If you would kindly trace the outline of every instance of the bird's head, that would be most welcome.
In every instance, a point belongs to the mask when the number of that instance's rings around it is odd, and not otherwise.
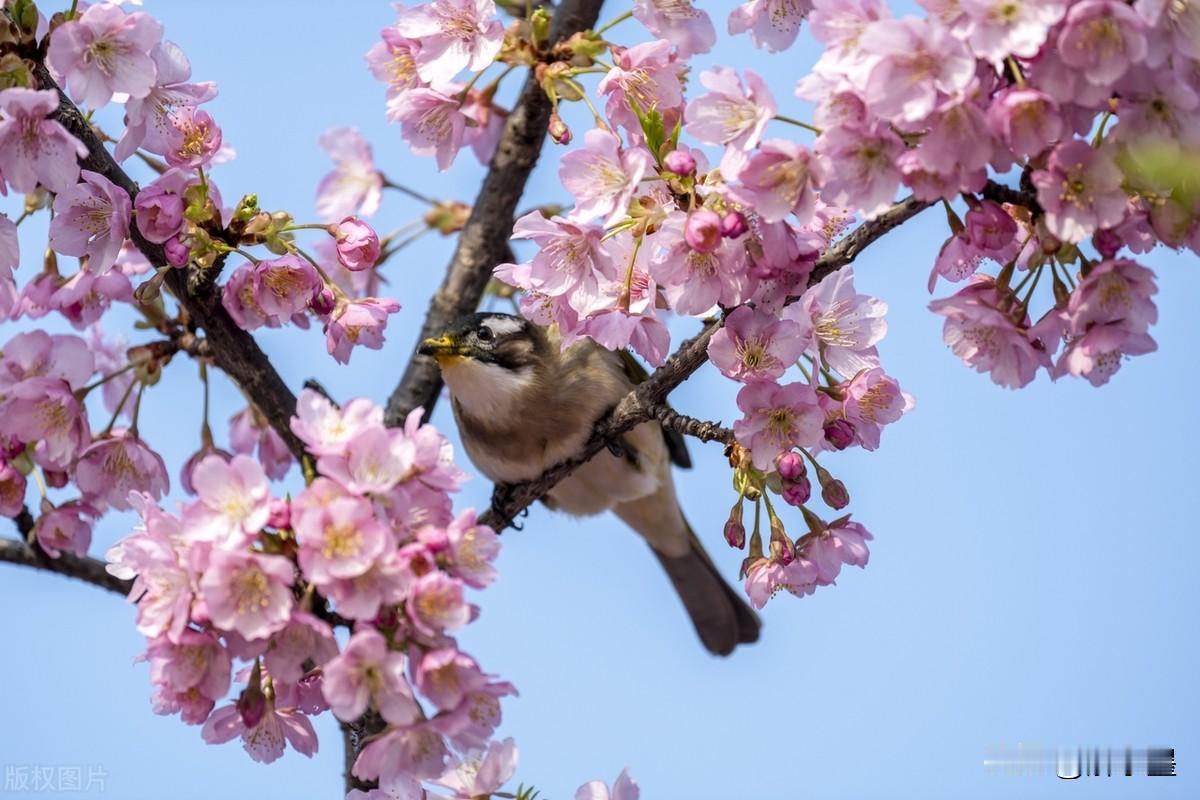
[[[519,396],[535,385],[540,371],[554,355],[554,351],[542,330],[520,317],[498,313],[476,313],[459,319],[444,330],[424,340],[419,349],[420,353],[435,358],[440,366],[445,380],[461,406],[474,415],[490,415],[508,411]]]

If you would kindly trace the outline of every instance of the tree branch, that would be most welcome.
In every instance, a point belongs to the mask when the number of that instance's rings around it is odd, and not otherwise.
[[[480,522],[499,530],[508,527],[520,513],[614,440],[637,425],[651,418],[670,393],[694,373],[707,359],[707,344],[722,323],[721,319],[707,322],[698,335],[684,342],[671,357],[644,382],[623,398],[610,415],[598,423],[592,436],[579,453],[549,469],[533,480],[513,485],[496,487],[491,508],[480,517]],[[932,204],[910,197],[897,203],[874,219],[865,222],[824,253],[815,264],[807,284],[812,286],[830,273],[852,262],[865,248],[896,227]]]
[[[719,423],[701,420],[677,412],[665,404],[658,404],[653,407],[650,414],[651,418],[658,420],[663,427],[677,432],[684,435],[699,439],[704,442],[717,441],[728,445],[734,441],[734,433],[732,429],[724,427]]]
[[[500,140],[467,223],[459,235],[456,249],[441,285],[432,298],[417,344],[440,331],[459,318],[476,310],[495,266],[510,257],[509,240],[516,208],[542,149],[552,108],[532,70],[516,105],[508,117]],[[403,376],[387,402],[386,423],[393,426],[400,424],[412,409],[423,406],[425,420],[429,419],[442,387],[440,372],[435,359],[418,353],[414,350]],[[595,25],[604,0],[564,0],[554,12],[550,40],[556,42]]]
[[[221,304],[220,293],[211,281],[195,281],[190,289],[186,269],[171,269],[166,278],[167,286],[194,323],[205,330],[214,363],[233,379],[264,416],[299,460],[304,454],[303,444],[290,429],[290,420],[295,410],[296,399],[252,335],[238,327]],[[88,156],[81,160],[81,168],[99,173],[127,192],[132,201],[140,188],[117,163],[76,107],[62,91],[47,70],[40,55],[33,55],[34,73],[40,88],[56,90],[61,100],[55,117],[88,148]],[[131,220],[130,239],[156,268],[167,264],[162,245],[149,242],[140,233],[135,220]]]
[[[104,562],[94,558],[64,552],[57,558],[51,558],[39,549],[16,540],[0,538],[0,561],[46,571],[77,579],[122,595],[127,595],[132,585],[130,581],[119,579],[113,576],[106,571]]]

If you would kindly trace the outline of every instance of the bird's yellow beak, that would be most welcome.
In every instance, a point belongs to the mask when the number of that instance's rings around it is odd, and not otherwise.
[[[440,336],[427,338],[422,343],[418,350],[420,354],[432,356],[443,366],[453,363],[464,358],[467,354],[453,336],[445,334]]]

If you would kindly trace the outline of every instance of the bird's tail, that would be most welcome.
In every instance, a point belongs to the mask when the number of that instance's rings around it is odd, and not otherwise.
[[[723,578],[695,535],[689,528],[691,548],[685,555],[673,557],[663,554],[652,547],[684,605],[703,644],[714,655],[728,656],[738,644],[753,643],[759,638],[760,621],[757,615],[734,588]]]

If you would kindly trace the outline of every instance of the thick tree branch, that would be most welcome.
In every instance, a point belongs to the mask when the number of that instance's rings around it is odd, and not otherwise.
[[[63,553],[57,558],[51,558],[39,549],[30,546],[20,541],[0,537],[0,561],[46,571],[77,579],[122,595],[127,595],[131,587],[131,582],[114,577],[106,571],[104,562],[94,558]]]
[[[417,344],[440,331],[457,319],[476,310],[495,266],[510,257],[509,240],[516,208],[542,149],[552,107],[531,70],[517,103],[508,117],[500,140],[467,223],[459,235],[458,243],[442,284],[432,298]],[[436,360],[413,351],[402,378],[389,399],[386,410],[387,425],[399,425],[412,409],[423,406],[428,421],[443,385]],[[595,25],[604,0],[564,0],[554,12],[550,41],[556,42]]]
[[[214,363],[233,379],[284,440],[298,460],[304,453],[303,445],[290,428],[290,421],[295,409],[295,397],[251,335],[237,326],[222,306],[219,292],[211,281],[196,281],[189,290],[187,270],[173,269],[168,274],[166,283],[194,324],[205,330]],[[135,198],[140,188],[117,163],[76,107],[56,84],[39,56],[33,60],[35,76],[40,87],[57,91],[61,100],[56,118],[89,149],[89,154],[81,163],[82,168],[100,173]],[[139,250],[156,267],[167,264],[162,246],[147,241],[137,228],[136,221],[131,221],[130,237]]]
[[[723,322],[717,320],[707,322],[699,334],[683,343],[670,358],[645,381],[623,399],[609,416],[599,422],[592,436],[581,451],[571,458],[552,467],[536,479],[511,486],[498,486],[490,509],[479,520],[499,530],[509,526],[516,516],[618,437],[642,422],[649,420],[671,392],[693,374],[707,359],[707,343]],[[897,203],[877,217],[862,224],[823,254],[815,264],[809,279],[810,287],[834,271],[852,262],[869,245],[932,204],[911,197]]]

